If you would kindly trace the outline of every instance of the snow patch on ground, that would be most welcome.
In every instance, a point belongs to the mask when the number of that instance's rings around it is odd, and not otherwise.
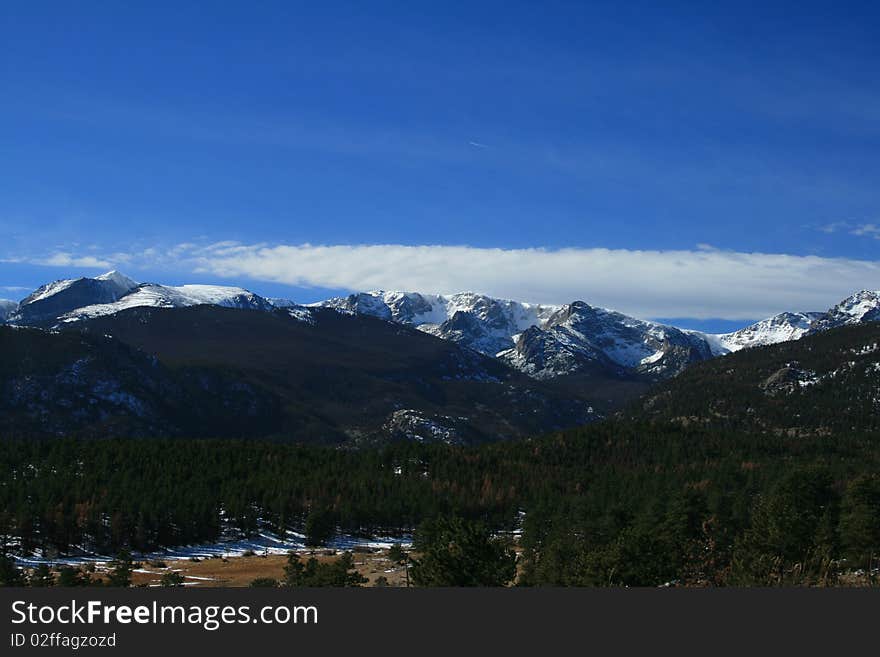
[[[209,558],[240,557],[246,553],[267,554],[286,554],[291,551],[310,551],[315,548],[307,547],[304,534],[289,530],[283,537],[266,531],[251,537],[232,539],[218,542],[176,547],[152,552],[133,554],[133,559],[140,561],[162,560],[167,561]],[[412,537],[408,533],[394,536],[382,535],[371,537],[365,537],[343,534],[329,541],[324,548],[341,551],[348,551],[357,548],[387,549],[397,542],[407,549],[412,545]],[[91,553],[81,550],[76,553],[55,558],[48,558],[39,554],[15,557],[17,564],[25,566],[35,566],[43,563],[52,564],[74,565],[89,563],[106,563],[113,560],[113,556]]]

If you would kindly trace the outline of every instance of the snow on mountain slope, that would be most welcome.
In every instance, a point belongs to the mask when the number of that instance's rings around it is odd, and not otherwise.
[[[120,294],[124,293],[131,290],[139,285],[139,283],[119,272],[115,270],[112,270],[96,277],[95,280],[104,281],[116,287]]]
[[[283,298],[268,298],[266,299],[274,308],[283,309],[287,311],[288,315],[300,321],[310,324],[315,324],[315,318],[311,308],[297,303],[289,299]]]
[[[50,321],[61,315],[87,305],[113,303],[137,286],[136,282],[115,271],[111,271],[95,278],[84,277],[56,281],[42,286],[20,302],[19,307],[7,320],[14,323],[33,324]]]
[[[277,304],[241,287],[209,285],[195,285],[169,286],[152,283],[140,284],[115,270],[96,277],[60,280],[40,287],[19,304],[0,307],[0,321],[29,325],[51,325],[58,322],[68,323],[117,313],[129,308],[142,307],[172,308],[199,305],[214,305],[232,308],[272,311],[276,308],[286,308],[290,316],[300,321],[312,322],[311,311],[289,300],[277,300]]]
[[[614,369],[614,363],[599,349],[588,340],[576,339],[564,330],[544,330],[536,325],[519,334],[513,348],[501,352],[496,356],[509,365],[534,378],[544,380],[584,371],[594,366],[609,370]]]
[[[798,339],[810,331],[814,323],[825,314],[816,312],[785,312],[730,333],[709,335],[705,336],[711,347],[714,355],[719,355],[757,346],[763,346]]]
[[[0,323],[5,322],[17,309],[19,304],[15,301],[4,299],[0,299]]]
[[[542,327],[529,328],[518,337],[515,347],[497,355],[500,359],[536,378],[543,379],[585,371],[597,366],[618,374],[636,373],[657,377],[669,376],[679,372],[688,363],[712,357],[708,342],[701,337],[672,327],[637,319],[606,309],[593,307],[579,300],[565,306],[549,317]]]
[[[300,305],[292,304],[294,305],[285,306],[284,308],[287,312],[289,316],[301,322],[314,325],[316,322],[312,309]]]
[[[515,336],[528,328],[543,323],[559,306],[540,305],[497,299],[470,292],[448,295],[436,295],[396,291],[373,291],[334,298],[312,305],[332,308],[345,312],[368,315],[412,326],[427,333],[452,341],[488,355],[493,355],[514,345]]]
[[[234,308],[270,311],[274,306],[267,300],[243,288],[206,285],[186,285],[175,287],[148,283],[139,286],[116,302],[85,306],[63,315],[58,319],[67,323],[116,313],[133,307],[151,307],[168,308],[201,305],[213,305]]]
[[[64,280],[58,280],[44,285],[40,287],[22,301],[22,305],[41,301],[53,296],[63,291],[81,279],[66,279]]]
[[[117,295],[121,296],[138,285],[138,283],[114,270],[93,278],[82,277],[80,278],[59,280],[43,285],[22,301],[21,305],[30,304],[48,299],[84,281],[100,282],[100,288],[111,291]]]
[[[266,300],[273,306],[277,308],[302,307],[294,301],[285,298],[267,297]]]
[[[863,290],[846,298],[825,312],[784,312],[734,332],[724,334],[704,335],[716,356],[746,348],[775,344],[800,338],[809,333],[814,333],[842,326],[880,320],[880,291]]]
[[[334,308],[341,311],[369,315],[414,326],[420,330],[499,358],[514,367],[536,378],[550,378],[598,366],[623,374],[630,370],[660,376],[679,371],[684,363],[712,356],[707,341],[699,335],[577,302],[565,306],[539,305],[497,299],[469,292],[446,296],[392,291],[375,291],[331,299],[316,305]]]
[[[822,317],[817,320],[812,328],[813,331],[819,331],[846,325],[849,325],[872,321],[880,321],[880,291],[862,290],[848,297],[828,310]]]

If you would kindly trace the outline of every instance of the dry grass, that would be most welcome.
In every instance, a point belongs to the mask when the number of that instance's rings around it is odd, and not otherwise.
[[[208,558],[197,560],[169,560],[164,562],[164,567],[158,562],[144,561],[132,576],[132,586],[159,586],[164,574],[175,572],[182,576],[186,587],[247,587],[254,579],[263,578],[283,579],[287,555],[254,555],[223,558]],[[393,563],[387,558],[387,550],[375,552],[354,552],[355,569],[369,581],[364,586],[374,586],[377,580],[384,576],[390,586],[406,586],[406,573],[404,567]],[[314,557],[323,562],[335,561],[343,552],[326,551],[300,552],[302,559]],[[106,572],[107,566],[99,563],[91,577],[96,580],[101,580]]]

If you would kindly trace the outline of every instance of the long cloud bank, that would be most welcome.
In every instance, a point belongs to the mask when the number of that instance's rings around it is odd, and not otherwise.
[[[765,317],[786,310],[823,310],[859,289],[880,289],[880,261],[779,254],[729,252],[708,247],[692,250],[558,249],[507,249],[436,245],[274,245],[221,242],[208,245],[185,243],[168,248],[148,248],[138,252],[79,255],[62,253],[39,258],[14,257],[0,262],[26,262],[47,266],[135,269],[158,279],[163,272],[190,272],[193,280],[209,275],[259,289],[258,281],[313,288],[344,289],[354,291],[387,289],[440,293],[471,291],[524,301],[559,304],[580,300],[640,317],[748,320]]]
[[[396,289],[444,293],[472,290],[494,296],[547,303],[565,303],[577,299],[643,317],[674,317],[748,319],[767,316],[783,310],[822,310],[858,289],[880,289],[880,262],[779,254],[741,253],[709,249],[671,251],[590,249],[501,249],[460,246],[354,245],[251,245],[220,243],[205,247],[188,247],[180,256],[191,259],[197,270],[228,278],[247,278],[286,284],[355,290]]]

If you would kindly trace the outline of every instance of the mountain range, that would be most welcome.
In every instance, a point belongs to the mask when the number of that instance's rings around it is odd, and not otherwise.
[[[559,306],[522,303],[468,292],[448,296],[398,292],[363,292],[308,305],[263,297],[240,287],[139,283],[116,271],[98,277],[56,281],[42,286],[19,302],[1,303],[0,359],[3,364],[0,432],[45,435],[295,436],[298,441],[355,445],[390,439],[467,444],[520,437],[583,424],[604,417],[645,394],[657,382],[674,380],[697,364],[756,347],[790,342],[836,328],[880,321],[880,293],[862,290],[824,312],[786,312],[728,334],[706,334],[639,319],[579,301]]]
[[[449,296],[384,291],[364,292],[331,299],[315,304],[411,325],[424,331],[500,358],[538,378],[550,378],[576,371],[578,359],[634,371],[653,372],[662,377],[679,373],[683,354],[691,360],[702,360],[748,348],[797,339],[809,333],[852,324],[880,319],[880,292],[863,290],[854,294],[823,312],[784,312],[730,333],[709,334],[638,319],[579,301],[560,306],[531,304],[493,298],[468,292]]]
[[[514,370],[498,360],[404,325],[321,307],[306,308],[265,299],[235,287],[131,285],[130,280],[112,272],[99,278],[64,281],[44,286],[23,300],[0,330],[0,436],[256,437],[357,446],[390,439],[465,444],[518,438],[586,423],[599,416],[584,394],[566,392]]]
[[[677,375],[690,364],[743,349],[798,339],[807,334],[849,324],[880,320],[880,292],[863,290],[854,294],[824,312],[784,312],[728,334],[707,334],[643,320],[578,301],[560,306],[527,303],[498,299],[470,292],[448,295],[393,291],[361,292],[304,306],[285,299],[267,299],[240,287],[201,285],[166,286],[154,283],[139,283],[114,270],[98,277],[62,280],[43,285],[20,302],[0,301],[0,320],[10,324],[48,328],[68,325],[140,307],[173,308],[206,305],[271,312],[280,307],[302,321],[310,322],[315,308],[329,308],[351,315],[368,316],[408,326],[498,359],[535,379],[545,380],[585,373],[600,373],[610,378],[658,380]]]

